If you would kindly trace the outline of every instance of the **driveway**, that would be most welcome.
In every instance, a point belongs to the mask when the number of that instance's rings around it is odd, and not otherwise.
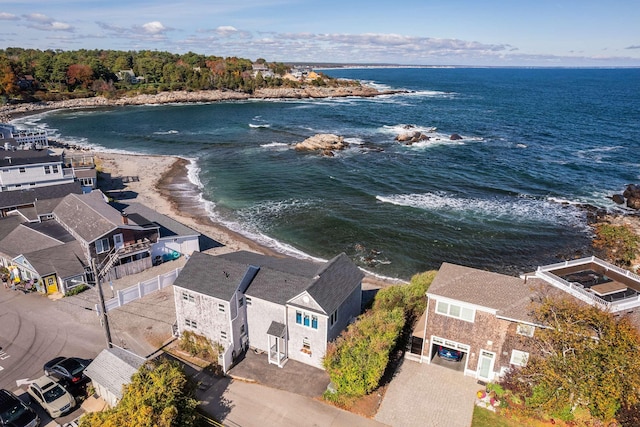
[[[476,380],[452,369],[445,367],[420,363],[405,359],[389,386],[375,419],[383,423],[397,427],[412,427],[416,426],[431,427],[465,427],[471,425],[476,392],[482,388]]]

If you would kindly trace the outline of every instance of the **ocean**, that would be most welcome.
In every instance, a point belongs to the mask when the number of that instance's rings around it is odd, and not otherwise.
[[[135,106],[49,112],[16,121],[47,127],[56,140],[108,151],[181,156],[193,161],[189,174],[213,220],[286,254],[328,259],[343,251],[368,272],[382,276],[409,279],[414,273],[437,268],[443,261],[515,275],[566,258],[590,255],[591,232],[582,203],[612,210],[623,210],[607,198],[640,180],[640,69],[411,68],[324,69],[329,76],[353,79],[381,88],[407,91],[373,98],[346,98],[303,100],[258,100],[195,104]],[[320,132],[341,135],[351,145],[333,157],[295,151],[291,145]],[[394,140],[408,129],[424,132],[431,139],[408,146]],[[455,132],[462,140],[450,140]]]

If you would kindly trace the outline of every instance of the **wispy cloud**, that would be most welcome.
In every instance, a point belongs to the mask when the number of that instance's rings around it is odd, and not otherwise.
[[[23,15],[23,18],[28,22],[27,27],[35,29],[45,31],[66,31],[73,32],[74,28],[70,24],[58,21],[43,14],[37,13],[33,13],[31,14]]]
[[[640,49],[640,45],[632,45],[625,48],[626,49]]]
[[[20,18],[16,15],[4,12],[0,12],[0,20],[19,20]]]

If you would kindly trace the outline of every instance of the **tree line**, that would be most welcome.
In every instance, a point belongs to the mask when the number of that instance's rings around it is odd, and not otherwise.
[[[9,48],[0,50],[0,103],[15,99],[27,101],[52,100],[100,95],[110,97],[122,96],[132,91],[136,93],[155,93],[174,90],[231,90],[251,93],[258,88],[269,87],[300,87],[300,82],[281,77],[292,68],[279,62],[268,62],[261,58],[256,61],[269,69],[273,73],[258,74],[254,77],[252,61],[246,58],[209,56],[189,52],[185,54],[146,50],[136,51],[96,50],[77,50],[73,51]],[[118,73],[130,69],[140,82],[119,78]],[[339,85],[337,80],[323,76],[315,84]]]

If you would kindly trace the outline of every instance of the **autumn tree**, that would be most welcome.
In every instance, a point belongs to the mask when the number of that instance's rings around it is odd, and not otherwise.
[[[604,258],[617,265],[626,267],[632,264],[638,254],[638,246],[640,242],[640,237],[631,230],[628,226],[622,225],[619,226],[606,223],[599,223],[596,228],[596,237],[593,242],[594,247],[602,252]]]
[[[67,74],[67,82],[71,87],[75,87],[80,86],[86,89],[93,81],[94,77],[94,71],[90,66],[81,64],[74,64],[68,67]]]
[[[125,387],[122,399],[117,406],[105,411],[86,414],[81,420],[80,427],[188,427],[197,425],[197,416],[196,409],[198,402],[195,397],[195,388],[188,380],[180,366],[174,362],[165,360],[153,366],[143,365],[133,377],[131,383]]]
[[[16,79],[11,63],[8,58],[0,56],[0,96],[12,95],[16,93],[17,87],[15,83]]]
[[[640,360],[637,356],[640,346],[640,334],[627,317],[618,317],[592,306],[581,305],[573,300],[544,297],[533,312],[536,323],[545,326],[536,330],[534,341],[537,351],[532,353],[525,367],[512,370],[505,378],[502,385],[512,392],[516,401],[524,402],[526,409],[538,414],[562,419],[566,421],[572,420],[579,411],[586,412],[595,419],[607,422],[613,420],[620,408],[631,408],[640,403]]]

